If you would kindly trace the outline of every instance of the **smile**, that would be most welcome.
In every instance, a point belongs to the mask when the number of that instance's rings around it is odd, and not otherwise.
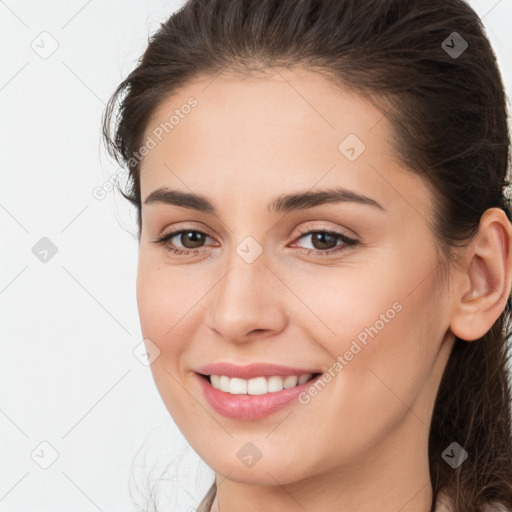
[[[294,401],[298,403],[297,397],[318,379],[323,374],[319,373],[303,374],[299,376],[284,376],[257,377],[247,380],[242,378],[214,375],[204,375],[195,373],[196,378],[207,401],[214,410],[225,417],[242,420],[256,420],[274,413],[293,403]]]

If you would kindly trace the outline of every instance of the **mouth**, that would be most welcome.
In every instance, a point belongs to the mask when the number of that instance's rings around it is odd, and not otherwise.
[[[306,392],[307,388],[314,385],[320,379],[323,374],[319,372],[299,375],[283,375],[261,376],[254,377],[248,380],[236,377],[231,378],[225,375],[219,375],[194,372],[196,377],[205,398],[213,409],[219,414],[232,419],[250,421],[262,419],[281,410],[286,407],[302,403],[298,397]]]
[[[214,375],[204,374],[196,372],[197,375],[204,380],[215,389],[232,394],[242,394],[255,395],[272,393],[304,385],[314,380],[323,373],[317,372],[298,375],[283,375],[261,376],[250,379],[245,379],[223,375]]]

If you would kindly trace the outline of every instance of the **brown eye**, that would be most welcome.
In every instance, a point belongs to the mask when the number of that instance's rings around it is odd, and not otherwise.
[[[315,255],[319,256],[323,255],[327,255],[347,250],[356,246],[359,242],[337,231],[329,229],[324,229],[320,230],[311,230],[307,231],[299,230],[303,234],[296,240],[295,244],[299,243],[299,247],[305,240],[311,247],[301,247],[308,255]]]
[[[192,249],[200,247],[204,242],[206,235],[203,233],[196,231],[184,231],[179,234],[179,241],[184,247],[188,249]]]
[[[337,237],[333,235],[326,232],[311,232],[312,240],[312,244],[315,249],[322,250],[331,249],[337,245]]]
[[[296,240],[309,239],[310,237],[312,248],[302,248],[307,254],[324,255],[328,255],[332,253],[348,249],[358,244],[358,241],[334,230],[325,229],[323,230],[302,232],[302,236]],[[166,249],[178,255],[196,254],[198,249],[204,245],[207,238],[211,238],[206,233],[196,230],[189,230],[183,229],[181,230],[169,233],[155,240],[154,243],[160,244]]]
[[[201,248],[204,244],[206,239],[210,237],[206,234],[197,230],[181,230],[179,231],[171,232],[155,240],[154,242],[161,245],[167,249],[178,254],[186,253],[188,251],[192,251],[195,249]]]

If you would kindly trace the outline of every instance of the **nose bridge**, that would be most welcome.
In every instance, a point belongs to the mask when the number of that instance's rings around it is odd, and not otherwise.
[[[224,337],[234,341],[242,341],[252,330],[277,331],[283,328],[285,320],[285,314],[276,289],[276,283],[272,283],[273,275],[266,266],[268,262],[261,247],[255,240],[243,240],[226,259],[227,272],[214,289],[209,314],[209,326],[215,330]]]

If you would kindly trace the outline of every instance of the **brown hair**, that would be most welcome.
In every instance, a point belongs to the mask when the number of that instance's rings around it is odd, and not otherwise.
[[[502,189],[508,185],[510,136],[508,132],[506,97],[496,59],[478,15],[463,0],[244,0],[190,0],[158,27],[138,64],[110,98],[103,120],[103,134],[110,154],[129,168],[129,193],[120,192],[138,209],[139,237],[141,228],[140,162],[132,157],[142,145],[150,116],[163,101],[196,76],[224,71],[248,74],[279,66],[298,66],[321,73],[334,82],[363,95],[387,116],[393,129],[398,158],[431,186],[434,193],[435,237],[448,261],[453,261],[452,248],[468,244],[478,231],[481,215],[491,206],[503,209],[510,221],[510,204]],[[441,381],[434,408],[429,437],[429,465],[435,501],[440,489],[446,489],[454,501],[454,512],[479,512],[483,504],[492,500],[512,509],[512,456],[511,395],[508,370],[508,336],[510,321],[510,297],[507,306],[490,330],[480,339],[470,343],[457,338]],[[455,440],[469,453],[467,460],[455,470],[442,459],[442,452]],[[208,512],[216,493],[215,482],[197,510]],[[449,50],[457,45],[469,45],[459,56]],[[113,112],[118,100],[121,106],[112,128]]]

